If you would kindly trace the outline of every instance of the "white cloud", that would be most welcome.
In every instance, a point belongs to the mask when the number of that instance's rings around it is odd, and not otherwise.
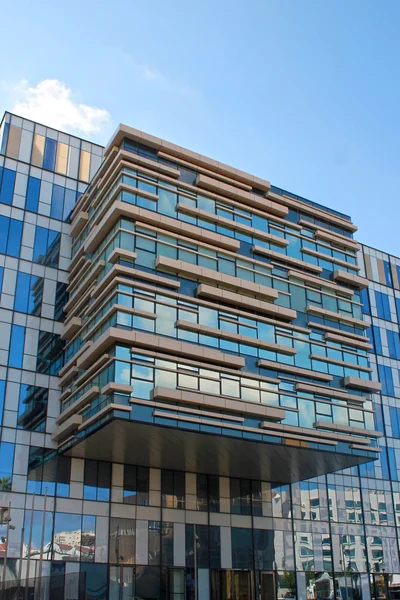
[[[110,113],[104,109],[80,103],[75,99],[72,90],[62,81],[55,79],[46,79],[41,81],[34,87],[29,86],[28,82],[22,81],[13,88],[14,105],[10,111],[18,115],[60,130],[81,135],[88,136],[101,132],[108,128],[111,123]]]

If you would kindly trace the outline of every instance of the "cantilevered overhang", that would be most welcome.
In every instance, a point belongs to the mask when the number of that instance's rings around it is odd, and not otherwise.
[[[315,444],[292,439],[270,438],[259,433],[260,439],[239,439],[232,434],[220,435],[180,429],[168,426],[151,424],[116,418],[112,419],[110,414],[111,421],[99,426],[90,434],[80,439],[76,439],[75,444],[64,452],[68,456],[122,463],[219,475],[257,479],[285,483],[303,480],[371,461],[377,458],[378,451],[358,449],[339,444],[331,447],[330,451]]]

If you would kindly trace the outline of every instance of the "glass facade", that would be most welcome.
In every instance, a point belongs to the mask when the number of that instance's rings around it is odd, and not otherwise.
[[[106,149],[6,113],[0,131],[0,581],[44,577],[48,598],[92,598],[108,600],[278,600],[396,600],[400,590],[400,469],[400,389],[400,260],[355,242],[350,217],[271,186],[268,182],[121,126]],[[79,573],[79,585],[72,593],[68,578]]]

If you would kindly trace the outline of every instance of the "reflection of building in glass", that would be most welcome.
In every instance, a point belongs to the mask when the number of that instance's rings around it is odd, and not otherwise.
[[[29,575],[84,572],[87,597],[99,600],[226,600],[396,600],[399,594],[400,458],[400,337],[400,260],[359,244],[353,238],[356,229],[348,216],[272,186],[270,182],[121,125],[106,148],[7,114],[0,129],[0,494],[12,504],[13,529],[8,536],[0,526],[0,569],[7,549],[7,578]]]

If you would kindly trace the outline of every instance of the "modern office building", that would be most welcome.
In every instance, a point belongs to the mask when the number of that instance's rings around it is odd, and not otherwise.
[[[0,129],[0,505],[0,577],[9,580],[44,577],[49,598],[112,600],[259,600],[291,599],[394,600],[400,593],[399,531],[400,523],[400,408],[396,404],[400,394],[400,260],[359,244],[353,236],[357,229],[348,216],[282,190],[257,177],[121,124],[105,148],[6,113]],[[82,573],[76,591],[52,586],[52,579]]]

